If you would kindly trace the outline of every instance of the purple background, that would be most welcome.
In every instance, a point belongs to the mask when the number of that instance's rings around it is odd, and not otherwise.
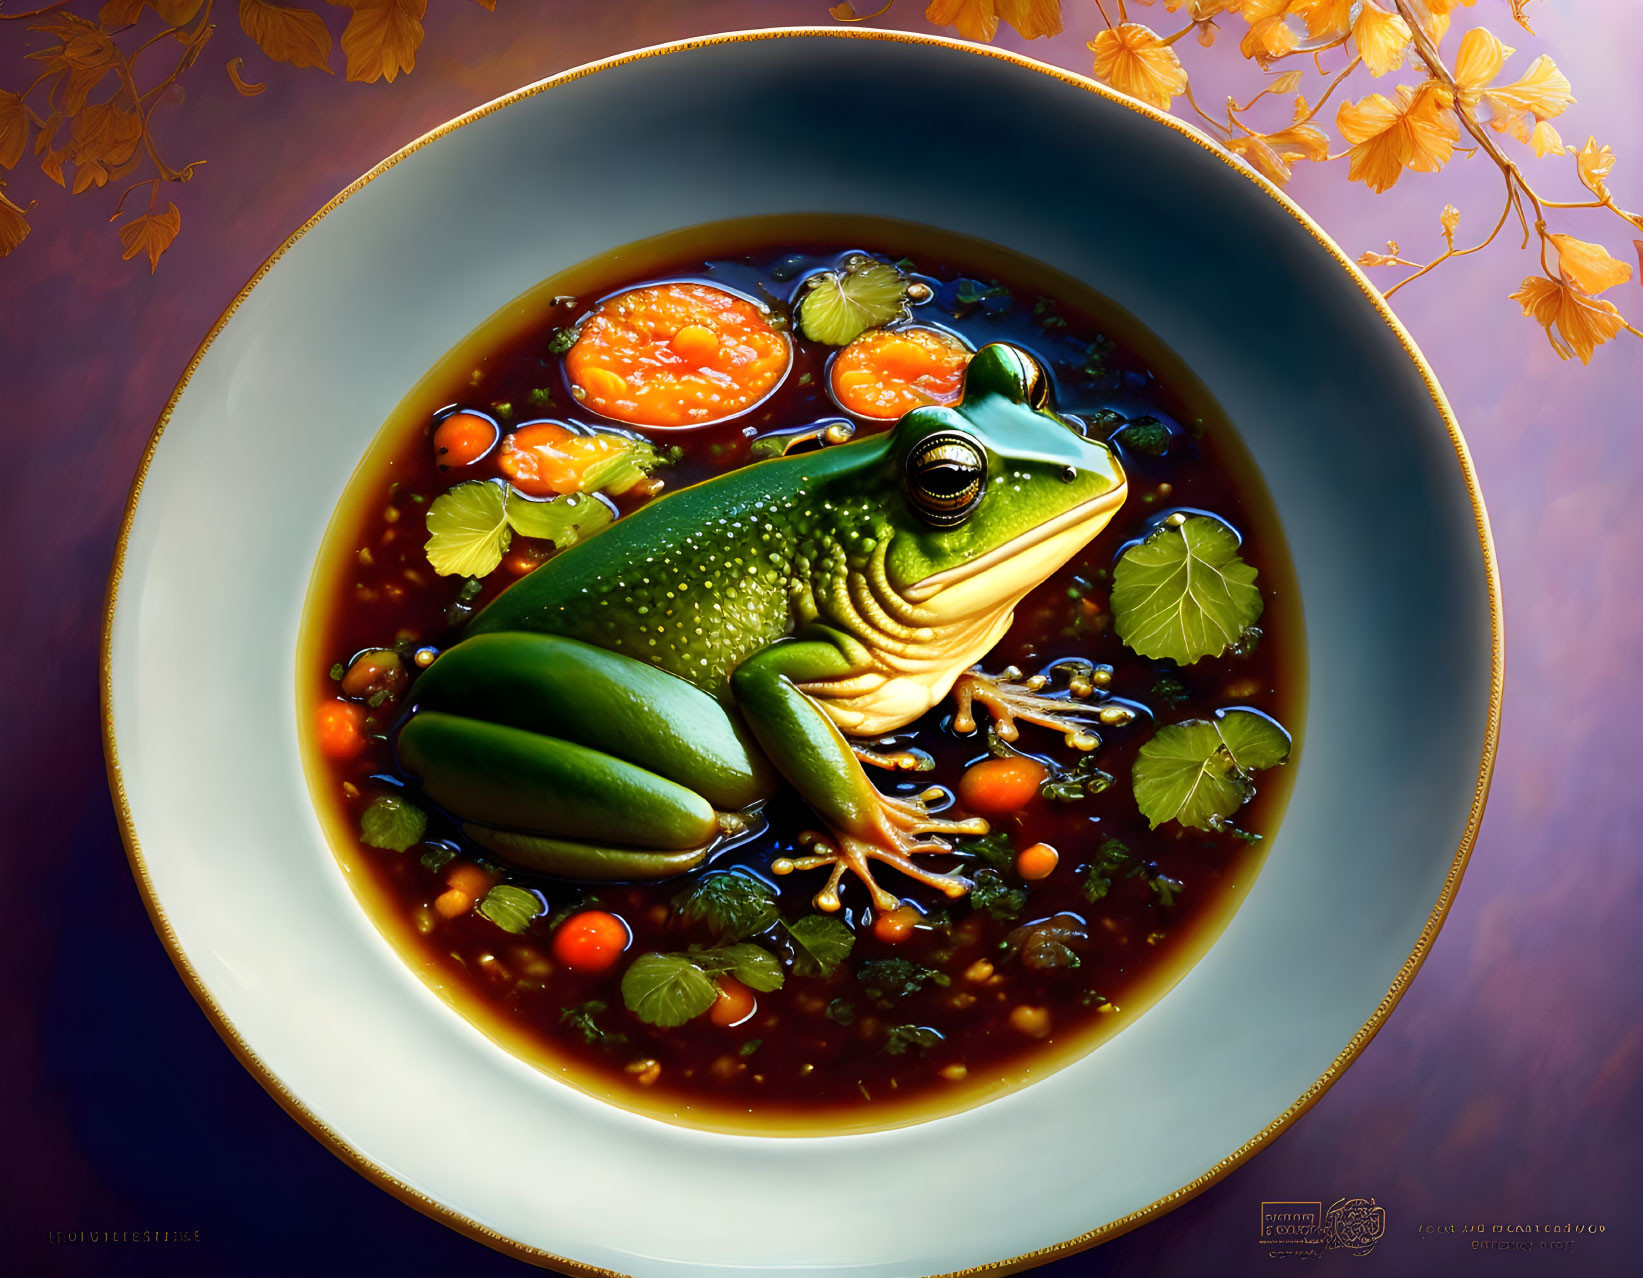
[[[0,964],[9,976],[0,1075],[5,1103],[0,1252],[27,1273],[523,1272],[519,1265],[416,1214],[348,1169],[281,1112],[214,1036],[155,939],[127,869],[105,784],[98,732],[97,655],[103,588],[125,493],[149,431],[195,346],[261,261],[312,212],[375,161],[436,124],[537,77],[638,45],[748,26],[828,21],[823,0],[519,0],[493,15],[459,0],[433,0],[414,75],[369,87],[265,62],[221,5],[218,34],[159,128],[170,161],[210,160],[176,198],[184,229],[156,275],[120,259],[109,192],[70,198],[23,165],[6,177],[16,202],[35,200],[33,237],[0,265],[0,415],[5,679],[0,681],[6,869]],[[1488,499],[1503,571],[1509,643],[1508,694],[1494,794],[1472,864],[1443,934],[1408,995],[1355,1065],[1284,1137],[1217,1185],[1160,1221],[1042,1271],[1054,1275],[1264,1273],[1285,1268],[1255,1243],[1259,1202],[1373,1196],[1388,1210],[1388,1235],[1370,1257],[1312,1261],[1329,1269],[1417,1275],[1529,1270],[1584,1275],[1638,1272],[1643,1151],[1643,961],[1639,696],[1643,625],[1642,421],[1643,344],[1624,335],[1587,370],[1557,361],[1541,333],[1505,299],[1533,262],[1504,248],[1457,261],[1397,297],[1397,309],[1431,359],[1466,429]],[[1626,0],[1536,0],[1529,13],[1581,98],[1559,125],[1572,142],[1596,130],[1622,157],[1613,184],[1623,205],[1643,206],[1643,108],[1634,56],[1643,45],[1643,8]],[[1473,233],[1498,211],[1499,175],[1480,158],[1375,197],[1345,182],[1341,164],[1300,172],[1291,191],[1353,255],[1393,235],[1419,256],[1437,243],[1437,209],[1452,199]],[[1472,1254],[1463,1235],[1421,1235],[1420,1226],[1569,1221],[1608,1226],[1569,1257]],[[1067,0],[1068,32],[1051,41],[1000,43],[1082,71],[1100,18],[1088,0]],[[48,1244],[48,1230],[200,1230],[192,1245]],[[0,83],[16,89],[32,77],[25,23],[0,24]],[[1542,46],[1511,26],[1504,0],[1458,11],[1460,29],[1484,21],[1520,49],[1519,68]],[[989,1167],[973,1166],[969,1183],[915,1191],[915,1200],[985,1210]],[[1566,227],[1625,248],[1620,224],[1577,212]],[[267,92],[241,99],[219,68],[234,53]],[[884,22],[922,30],[921,0],[903,0]],[[1636,319],[1643,309],[1637,280],[1610,294]],[[817,1227],[849,1229],[818,1202]],[[1221,100],[1207,77],[1199,101]]]

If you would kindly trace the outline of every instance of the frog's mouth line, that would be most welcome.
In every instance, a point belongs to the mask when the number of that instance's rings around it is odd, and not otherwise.
[[[1123,503],[1127,495],[1127,483],[1121,483],[1116,488],[1081,504],[972,560],[939,572],[905,589],[902,593],[908,603],[920,604],[961,583],[989,572],[1043,543],[1088,523],[1096,524],[1086,539],[1093,538]]]

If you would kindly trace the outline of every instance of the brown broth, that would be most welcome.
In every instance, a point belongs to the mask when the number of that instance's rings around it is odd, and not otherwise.
[[[1064,1066],[1137,1017],[1203,955],[1250,887],[1280,818],[1299,749],[1306,679],[1300,613],[1287,547],[1262,483],[1235,433],[1203,386],[1129,315],[1058,272],[992,246],[921,227],[866,218],[788,217],[715,224],[648,241],[542,282],[481,326],[414,388],[380,431],[339,505],[314,574],[299,647],[298,685],[309,779],[339,862],[376,923],[430,987],[509,1050],[593,1095],[687,1125],[775,1134],[884,1128],[967,1107]],[[803,274],[853,249],[911,259],[937,296],[913,313],[971,341],[1013,340],[1052,368],[1063,413],[1150,415],[1173,426],[1164,458],[1120,453],[1131,482],[1128,503],[1084,553],[1029,595],[985,669],[1080,657],[1112,666],[1111,693],[1169,723],[1239,704],[1270,713],[1296,736],[1289,766],[1261,773],[1258,796],[1236,819],[1258,842],[1167,825],[1150,832],[1128,789],[1133,753],[1151,733],[1146,722],[1104,731],[1098,764],[1118,780],[1110,789],[1068,805],[1040,799],[1002,823],[1018,849],[1042,840],[1061,850],[1060,866],[1029,889],[1020,918],[1004,922],[883,870],[881,883],[931,913],[909,939],[890,945],[872,936],[864,891],[847,882],[844,917],[858,933],[853,955],[830,979],[789,976],[743,1026],[721,1029],[704,1016],[669,1031],[642,1024],[624,1008],[617,984],[628,957],[711,941],[669,904],[701,871],[659,885],[574,885],[507,872],[505,880],[538,890],[551,911],[585,900],[623,917],[634,937],[622,964],[595,977],[544,964],[552,936],[545,917],[515,937],[475,913],[445,921],[430,908],[449,869],[428,870],[416,850],[401,855],[361,844],[358,812],[397,779],[387,738],[343,764],[322,758],[311,733],[317,702],[337,696],[332,665],[399,638],[438,646],[450,638],[460,579],[435,577],[422,554],[422,515],[437,492],[470,475],[440,472],[427,438],[435,412],[456,403],[501,417],[504,429],[541,417],[604,424],[577,406],[547,339],[602,298],[645,281],[688,278],[785,300]],[[1173,509],[1212,511],[1238,529],[1264,595],[1263,635],[1251,655],[1207,659],[1179,672],[1129,653],[1110,631],[1105,605],[1110,568],[1121,548]],[[660,473],[670,491],[748,461],[752,436],[845,417],[826,392],[825,350],[797,340],[794,368],[768,401],[730,422],[653,433],[683,456]],[[766,868],[814,818],[785,791],[768,805],[769,831],[715,858],[710,873],[741,866],[776,888],[784,918],[806,914],[823,871],[775,877]],[[876,772],[879,788],[902,793],[957,781],[966,765],[988,754],[984,731],[963,739],[948,731],[949,704],[894,735],[895,744],[928,750],[937,768],[912,780]],[[1001,948],[1014,926],[1064,912],[1079,916],[1088,934],[1078,968],[1035,972]],[[893,956],[940,969],[951,981],[877,1006],[854,975],[861,962]],[[1081,892],[1082,866],[1106,838],[1118,838],[1149,868],[1092,905]],[[932,1026],[945,1036],[935,1047],[892,1054],[883,1049],[894,1025]],[[561,1014],[593,999],[607,1004],[595,1022],[625,1043],[589,1042]],[[1064,765],[1076,756],[1053,731],[1024,726],[1019,748]],[[1047,1009],[1053,1032],[1032,1039],[1009,1021],[1017,1006]],[[1076,370],[1093,342],[1109,374],[1089,379]],[[1147,880],[1157,873],[1185,885],[1168,907]],[[502,567],[470,603],[481,606],[513,577]],[[985,958],[1000,979],[978,984],[964,973]],[[1164,676],[1180,682],[1175,705],[1157,692]],[[383,705],[373,727],[386,734],[395,710]],[[632,1066],[650,1059],[661,1065],[653,1081]],[[454,838],[436,818],[428,837]]]

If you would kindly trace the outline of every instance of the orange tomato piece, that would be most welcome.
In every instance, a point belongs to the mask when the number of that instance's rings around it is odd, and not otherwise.
[[[1037,795],[1039,787],[1048,774],[1047,769],[1036,760],[1023,756],[989,758],[970,767],[959,781],[958,799],[966,809],[984,816],[1003,816],[1018,811]]]
[[[321,751],[330,759],[343,760],[355,757],[362,752],[366,744],[364,729],[365,709],[358,704],[338,699],[328,699],[318,706],[316,720],[316,735]]]
[[[756,997],[753,991],[734,977],[727,974],[716,978],[717,995],[709,1013],[712,1023],[721,1027],[729,1027],[739,1024],[754,1013],[756,1006]]]
[[[1023,880],[1030,881],[1042,880],[1050,875],[1056,868],[1059,862],[1059,852],[1051,845],[1041,842],[1030,845],[1017,854],[1015,865],[1017,873]]]
[[[468,411],[459,411],[448,416],[439,422],[434,431],[433,444],[437,464],[443,469],[468,466],[484,457],[496,443],[498,432],[497,424],[485,416]]]
[[[872,931],[875,938],[883,943],[894,944],[904,941],[911,936],[921,916],[915,907],[904,905],[895,909],[874,915]]]
[[[793,359],[789,337],[773,328],[767,313],[754,303],[711,285],[681,282],[635,288],[606,301],[583,322],[576,342],[566,356],[567,372],[579,401],[604,415],[639,426],[678,427],[720,420],[744,411],[765,398],[784,377]]]
[[[572,915],[562,923],[554,934],[552,948],[554,957],[567,968],[578,971],[595,972],[607,970],[616,962],[631,940],[628,928],[620,918],[605,911],[589,910]]]
[[[860,416],[890,421],[919,406],[952,404],[958,400],[971,352],[958,338],[937,328],[908,327],[896,329],[873,329],[857,338],[835,356],[830,375],[833,394],[843,408]]]

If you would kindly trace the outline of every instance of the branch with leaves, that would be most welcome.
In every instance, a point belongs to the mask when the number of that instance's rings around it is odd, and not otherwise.
[[[1502,78],[1516,51],[1482,25],[1448,41],[1456,11],[1492,3],[1532,36],[1526,0],[1267,0],[1089,0],[1106,27],[1090,43],[1095,78],[1154,107],[1190,118],[1243,161],[1280,187],[1289,182],[1296,164],[1347,161],[1347,178],[1382,194],[1408,173],[1437,174],[1458,155],[1491,161],[1503,176],[1502,207],[1486,235],[1472,243],[1456,243],[1461,212],[1446,202],[1438,218],[1443,248],[1424,261],[1407,256],[1396,242],[1358,258],[1364,268],[1405,271],[1385,292],[1388,297],[1448,261],[1492,246],[1509,224],[1519,228],[1522,248],[1536,251],[1539,267],[1510,297],[1544,329],[1557,355],[1589,363],[1597,347],[1625,333],[1643,336],[1603,294],[1633,278],[1632,267],[1600,244],[1563,229],[1573,214],[1618,220],[1629,237],[1643,236],[1643,216],[1620,207],[1606,183],[1615,165],[1614,152],[1591,135],[1580,148],[1565,143],[1553,122],[1575,103],[1570,83],[1549,56],[1540,54],[1512,80]],[[1063,26],[1063,0],[929,0],[926,18],[971,40],[991,41],[1002,22],[1029,39],[1058,34]],[[1214,48],[1222,23],[1237,23],[1238,53],[1267,77],[1245,103],[1229,97],[1220,116],[1201,108],[1178,49],[1189,35],[1204,49]],[[1551,199],[1528,173],[1532,161],[1566,160],[1570,199]],[[1162,7],[1180,25],[1163,35],[1131,17],[1131,10]],[[836,19],[850,23],[882,15],[896,2],[891,0],[870,14],[843,2],[830,9]],[[1354,86],[1393,76],[1410,81],[1353,99]],[[1332,100],[1338,147],[1322,126],[1321,114]],[[1643,268],[1643,239],[1631,239]],[[1310,74],[1317,84],[1310,97],[1304,91]]]
[[[145,255],[153,272],[182,227],[177,203],[161,195],[169,186],[191,181],[203,159],[175,166],[163,158],[154,123],[159,107],[182,102],[182,81],[193,69],[216,31],[215,10],[230,0],[105,0],[92,19],[67,10],[73,0],[24,0],[26,10],[0,9],[0,21],[27,21],[40,46],[26,56],[41,66],[38,75],[19,92],[0,88],[0,166],[10,171],[30,152],[47,178],[76,195],[137,175],[115,200],[110,222],[126,219],[118,229],[126,260]],[[427,0],[327,0],[349,14],[339,40],[348,80],[371,84],[414,69]],[[323,16],[316,10],[264,0],[237,0],[237,22],[269,60],[332,73],[333,35]],[[0,257],[14,251],[30,233],[30,210],[9,200],[0,181]],[[244,59],[234,56],[224,70],[237,91],[246,97],[262,93],[267,85],[245,79]],[[476,0],[484,9],[494,9],[495,0]]]

